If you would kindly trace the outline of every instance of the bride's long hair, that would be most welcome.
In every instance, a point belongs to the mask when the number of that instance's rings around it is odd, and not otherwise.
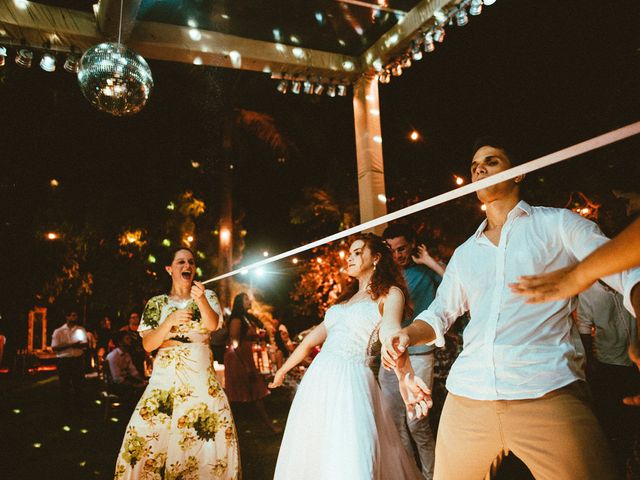
[[[358,240],[363,240],[365,248],[368,248],[372,256],[380,255],[380,259],[377,263],[368,288],[371,297],[374,301],[387,294],[392,286],[400,288],[404,295],[405,302],[404,307],[404,314],[406,318],[412,316],[413,311],[406,283],[402,272],[393,259],[391,250],[381,237],[370,233],[356,235],[352,240],[351,244]],[[358,292],[359,284],[357,280],[352,279],[337,300],[336,303],[341,303],[346,302]]]

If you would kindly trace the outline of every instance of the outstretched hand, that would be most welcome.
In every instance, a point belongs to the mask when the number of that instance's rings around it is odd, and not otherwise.
[[[428,415],[429,410],[433,404],[431,396],[431,391],[423,380],[411,373],[407,373],[400,383],[400,392],[407,408],[408,419],[416,418],[419,419]]]
[[[527,303],[537,303],[554,301],[575,296],[590,287],[593,282],[582,279],[576,274],[576,266],[574,265],[551,272],[536,275],[520,276],[518,281],[509,285],[513,293],[528,297]]]

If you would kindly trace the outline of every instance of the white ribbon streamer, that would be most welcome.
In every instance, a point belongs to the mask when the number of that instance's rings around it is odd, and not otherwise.
[[[432,207],[494,185],[510,179],[583,154],[630,137],[640,133],[640,121],[623,127],[566,148],[485,178],[404,208],[307,244],[287,251],[221,275],[212,278],[203,282],[205,284],[213,282],[245,272],[312,249],[318,246],[344,238]]]

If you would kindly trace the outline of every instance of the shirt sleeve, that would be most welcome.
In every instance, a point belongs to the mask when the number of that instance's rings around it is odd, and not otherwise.
[[[594,321],[593,317],[594,313],[588,298],[592,294],[593,286],[591,288],[581,293],[578,297],[578,304],[576,312],[576,321],[579,332],[582,335],[590,335]]]
[[[118,355],[112,352],[106,357],[109,367],[113,383],[118,384],[123,382],[123,377],[118,360]]]
[[[427,309],[417,315],[414,321],[423,321],[430,325],[435,331],[436,337],[434,341],[427,343],[430,345],[434,344],[438,347],[443,347],[445,344],[445,334],[458,318],[468,310],[468,305],[467,298],[459,278],[456,266],[456,254],[454,253],[437,290],[435,299]]]
[[[561,219],[560,230],[564,246],[574,256],[577,261],[581,261],[589,255],[596,249],[609,241],[596,224],[569,210],[564,210]],[[631,291],[636,284],[640,283],[640,268],[633,268],[617,274],[606,276],[601,279],[612,288],[622,294],[624,298],[624,306],[633,314],[635,314],[631,303]]]
[[[53,333],[52,337],[52,341],[51,345],[52,347],[56,347],[60,345],[60,332],[57,328]]]

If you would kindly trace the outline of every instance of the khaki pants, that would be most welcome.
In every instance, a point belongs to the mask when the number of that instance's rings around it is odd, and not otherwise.
[[[504,451],[511,451],[525,463],[537,480],[611,480],[620,478],[615,469],[607,443],[588,402],[588,391],[585,383],[579,381],[549,393],[538,399],[488,401],[474,400],[449,393],[444,406],[437,437],[434,480],[481,480],[488,471],[493,461]]]

